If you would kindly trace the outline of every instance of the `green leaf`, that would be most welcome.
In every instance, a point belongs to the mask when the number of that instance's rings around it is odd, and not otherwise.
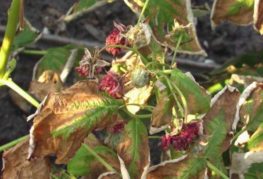
[[[201,114],[207,112],[210,107],[210,102],[211,98],[210,95],[208,95],[204,89],[182,72],[180,70],[176,69],[175,68],[172,72],[171,77],[171,82],[173,82],[176,87],[180,90],[187,102],[188,111],[192,114],[198,113]]]
[[[89,8],[95,4],[97,0],[80,0],[77,6],[76,10],[79,11],[84,9]]]
[[[19,48],[24,47],[27,45],[31,44],[35,40],[38,35],[36,32],[32,31],[29,27],[25,27],[15,38],[13,44],[13,49],[15,50]]]
[[[263,177],[262,169],[263,167],[263,163],[255,163],[254,165],[253,163],[245,175],[245,179],[262,179]]]
[[[66,45],[68,46],[52,48],[48,49],[45,55],[41,58],[39,63],[37,64],[37,68],[35,76],[35,78],[38,78],[44,71],[49,70],[56,72],[59,74],[61,73],[71,53],[71,50],[75,48],[77,48],[72,45]]]
[[[248,131],[255,131],[260,124],[263,123],[263,102],[257,110],[256,114],[253,114],[254,116],[250,121],[247,126]]]
[[[98,162],[94,156],[90,153],[87,150],[84,146],[81,146],[74,156],[69,162],[67,166],[67,169],[69,173],[73,175],[78,176],[90,175],[93,171],[95,168],[91,165],[95,163],[93,162]],[[100,145],[93,148],[93,151],[97,153],[99,155],[110,155],[116,158],[117,160],[117,157],[115,153],[109,148],[105,146]]]
[[[223,112],[222,112],[218,114],[220,115],[215,116],[207,125],[208,125],[207,131],[209,136],[208,141],[208,143],[205,150],[205,156],[210,159],[220,158],[222,153],[221,152],[221,146],[225,139],[227,134],[227,128],[225,123],[223,122],[225,121]]]
[[[178,178],[183,179],[189,179],[195,176],[201,172],[206,166],[206,160],[203,158],[198,157],[194,157],[192,158],[187,162],[187,166],[182,169],[184,170],[181,170],[180,175],[179,174]]]
[[[231,15],[235,15],[239,13],[242,8],[245,9],[243,8],[248,9],[253,9],[254,1],[255,0],[239,0],[237,1],[232,5],[229,7],[228,12],[229,10],[228,14]]]
[[[255,132],[251,137],[248,142],[248,148],[251,150],[262,150],[263,148],[263,123],[261,123],[258,128]]]
[[[138,119],[133,119],[125,126],[123,135],[121,140],[118,146],[117,147],[117,152],[119,156],[123,159],[131,177],[132,178],[137,179],[135,178],[140,178],[143,172],[144,172],[144,168],[149,164],[148,158],[149,160],[149,154],[148,139],[147,130],[143,123]]]

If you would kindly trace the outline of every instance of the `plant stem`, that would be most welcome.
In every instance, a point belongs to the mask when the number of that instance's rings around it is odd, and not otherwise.
[[[15,83],[10,79],[6,80],[0,79],[0,83],[5,85],[7,86],[16,92],[25,99],[31,104],[37,108],[40,106],[39,102],[37,101],[25,91],[21,88]]]
[[[16,30],[19,20],[20,2],[20,0],[13,0],[11,4],[10,8],[8,12],[8,19],[7,26],[2,44],[2,46],[0,52],[0,78],[4,76],[6,69],[7,63],[10,53],[11,46],[15,36]]]
[[[142,10],[139,17],[138,22],[139,24],[141,22],[146,9],[149,3],[149,0],[145,0],[147,1],[145,2]]]
[[[45,55],[47,52],[44,50],[23,50],[22,53],[30,55]]]
[[[213,171],[219,175],[224,179],[229,179],[229,177],[228,177],[222,172],[211,163],[212,162],[207,161],[207,166]]]
[[[23,141],[29,137],[29,135],[27,135],[22,137],[21,137],[8,143],[4,145],[0,146],[0,152],[2,152],[10,148]]]
[[[83,145],[88,152],[90,152],[90,154],[91,154],[103,165],[110,171],[117,173],[115,169],[102,158],[92,149],[88,146],[89,145],[84,144]]]

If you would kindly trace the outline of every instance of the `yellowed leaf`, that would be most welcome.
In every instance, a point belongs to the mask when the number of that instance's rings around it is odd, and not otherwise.
[[[37,158],[33,158],[30,160],[27,159],[28,156],[29,140],[25,140],[12,148],[4,152],[3,157],[3,162],[4,164],[2,176],[3,179],[36,179],[34,178],[49,179],[50,177],[51,167],[48,159],[43,157]]]

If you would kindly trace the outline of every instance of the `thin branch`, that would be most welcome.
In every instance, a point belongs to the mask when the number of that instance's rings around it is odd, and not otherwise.
[[[102,0],[95,3],[95,4],[88,8],[86,8],[75,13],[68,15],[64,16],[64,18],[62,19],[65,23],[69,23],[89,13],[100,7],[105,5],[109,3],[109,1],[110,0]],[[116,0],[111,0],[110,2],[114,2]]]

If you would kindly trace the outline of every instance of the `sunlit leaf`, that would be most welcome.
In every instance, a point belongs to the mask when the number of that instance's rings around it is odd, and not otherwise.
[[[250,151],[263,151],[263,123],[261,123],[258,128],[251,137],[248,142],[248,147]]]
[[[130,113],[136,114],[141,108],[147,101],[151,94],[153,88],[151,84],[140,88],[133,88],[124,95],[125,103],[126,101],[126,106]]]
[[[35,178],[48,179],[50,178],[51,168],[49,161],[47,158],[39,157],[41,158],[36,158],[29,160],[27,159],[28,155],[29,140],[25,140],[12,148],[5,152],[4,151],[3,158],[4,166],[2,176],[3,179],[10,179]]]

